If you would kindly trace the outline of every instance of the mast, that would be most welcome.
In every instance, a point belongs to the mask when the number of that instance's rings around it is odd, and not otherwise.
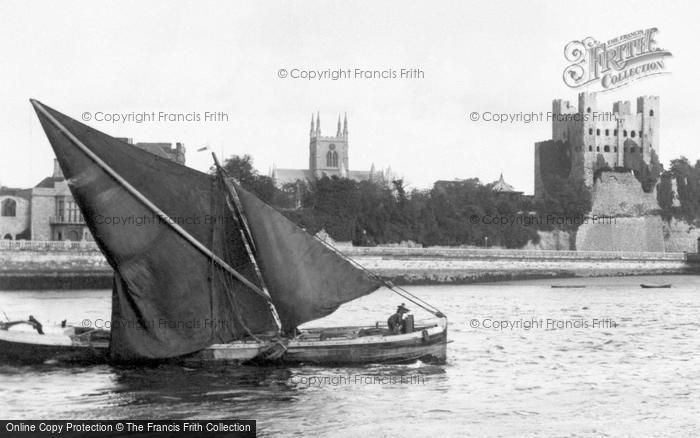
[[[31,98],[30,100],[33,106],[39,111],[57,128],[77,147],[96,164],[116,181],[128,192],[142,203],[186,241],[213,261],[261,297],[267,302],[271,302],[271,298],[269,294],[258,287],[229,265],[185,230],[154,204],[86,146],[46,110],[41,103]]]
[[[229,208],[234,214],[241,226],[240,230],[243,243],[252,265],[259,280],[263,291],[269,296],[269,292],[265,286],[265,282],[256,259],[255,245],[245,216],[243,210],[239,197],[233,186],[224,178],[227,174],[226,170],[222,168],[215,153],[211,152],[218,175],[226,189],[228,194],[227,199],[227,204]],[[274,303],[270,300],[267,300],[272,315],[278,328],[278,332],[282,332],[282,326],[280,318]]]

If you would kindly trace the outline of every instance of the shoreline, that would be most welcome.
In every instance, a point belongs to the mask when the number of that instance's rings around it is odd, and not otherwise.
[[[573,278],[598,278],[635,277],[665,275],[700,275],[700,269],[661,269],[618,272],[612,272],[608,270],[591,271],[584,273],[580,273],[568,271],[554,272],[535,271],[527,272],[515,272],[503,271],[474,274],[454,272],[431,272],[394,274],[378,272],[382,278],[397,285],[406,286],[449,285],[484,284],[511,281],[572,279]],[[94,289],[111,289],[113,280],[113,272],[43,271],[33,272],[0,272],[0,291],[13,290],[71,290]]]
[[[700,275],[700,263],[683,253],[591,252],[448,248],[356,247],[338,247],[340,251],[371,271],[398,285],[472,284],[539,279],[614,277],[649,275]],[[66,248],[54,247],[47,251],[45,247],[25,247],[0,250],[0,290],[93,289],[108,289],[112,287],[112,270],[97,248],[87,248],[83,245],[78,248]]]

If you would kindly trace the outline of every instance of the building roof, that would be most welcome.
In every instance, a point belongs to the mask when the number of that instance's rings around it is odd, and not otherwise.
[[[56,182],[61,182],[65,180],[65,178],[61,177],[57,177],[51,176],[45,178],[36,185],[35,187],[40,188],[54,188]]]
[[[171,149],[171,143],[160,143],[150,142],[146,143],[140,142],[133,145],[152,154],[168,159],[172,159],[172,154],[165,151]]]
[[[277,168],[272,171],[272,176],[278,186],[282,186],[289,183],[293,183],[298,180],[305,181],[309,181],[313,179],[313,175],[310,170],[300,169],[285,169]]]
[[[374,176],[374,172],[370,171],[349,171],[348,174],[348,178],[357,181],[366,181],[371,180]]]
[[[492,190],[496,192],[503,193],[522,193],[521,191],[517,191],[514,187],[506,182],[505,181],[501,172],[499,180],[493,183]]]
[[[30,201],[31,195],[31,189],[25,189],[5,187],[0,187],[0,196],[10,196],[14,197],[23,198]]]

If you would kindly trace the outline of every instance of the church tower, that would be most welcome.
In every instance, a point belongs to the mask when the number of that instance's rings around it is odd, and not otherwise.
[[[321,127],[320,113],[317,112],[315,121],[312,113],[311,121],[309,155],[309,169],[316,178],[335,175],[341,177],[347,177],[349,167],[348,144],[348,130],[347,115],[344,116],[342,123],[340,114],[338,117],[337,128],[335,136],[322,136]]]

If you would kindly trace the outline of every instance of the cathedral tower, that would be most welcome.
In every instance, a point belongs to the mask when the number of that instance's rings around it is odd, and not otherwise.
[[[320,113],[317,112],[315,121],[312,113],[311,122],[309,156],[309,168],[315,177],[319,178],[325,175],[332,176],[347,177],[347,173],[349,168],[348,145],[348,133],[347,114],[341,124],[341,116],[338,117],[337,128],[335,136],[323,136],[321,130]]]

